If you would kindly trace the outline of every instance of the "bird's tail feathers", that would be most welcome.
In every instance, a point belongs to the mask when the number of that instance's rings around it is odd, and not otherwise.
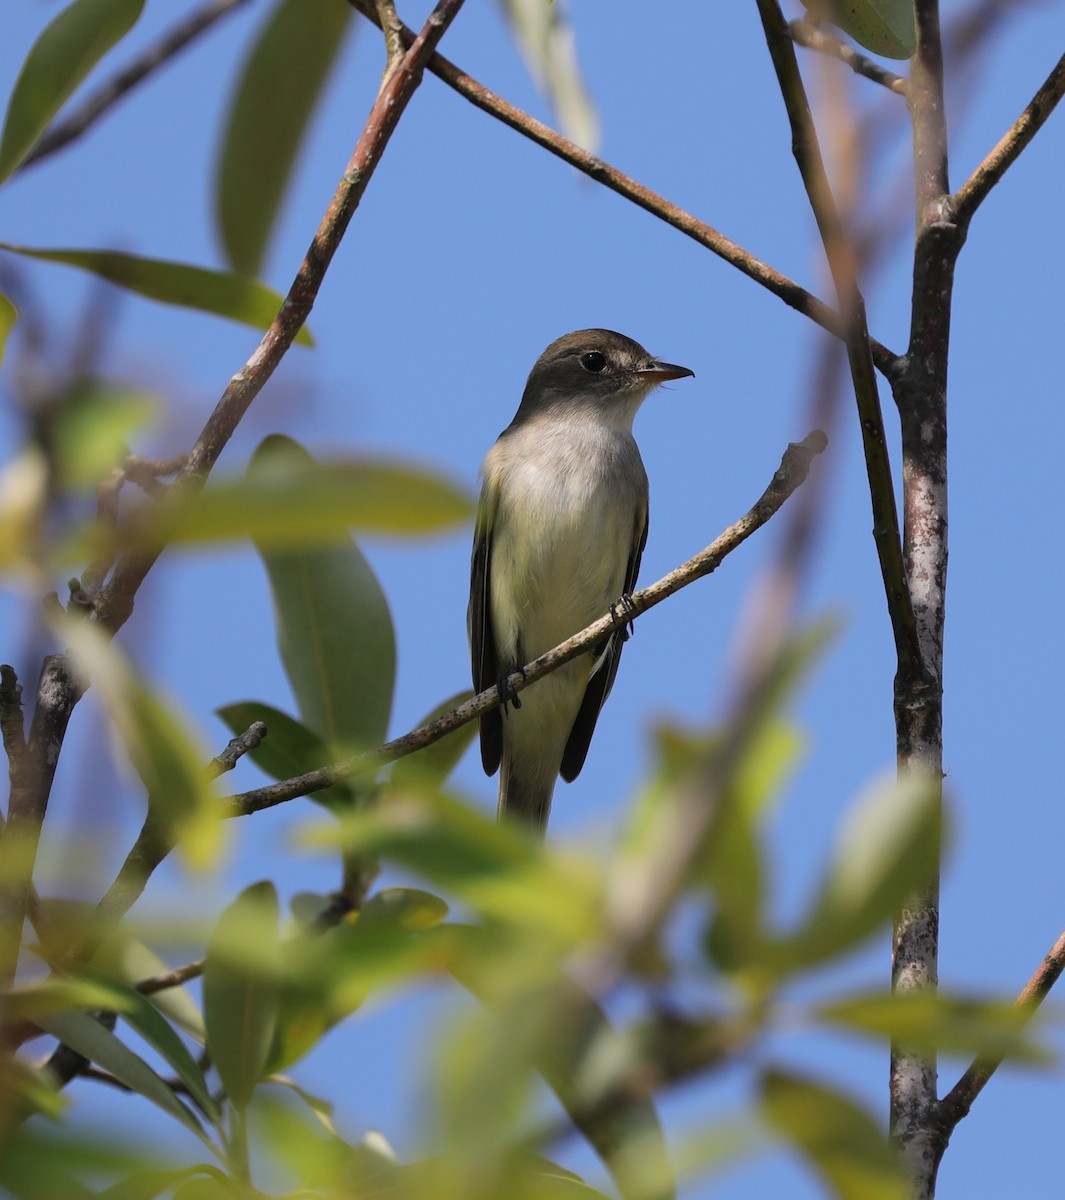
[[[540,836],[545,836],[557,774],[557,766],[548,774],[528,769],[527,764],[517,764],[508,750],[504,748],[500,770],[497,814],[499,819],[514,818],[527,822]]]

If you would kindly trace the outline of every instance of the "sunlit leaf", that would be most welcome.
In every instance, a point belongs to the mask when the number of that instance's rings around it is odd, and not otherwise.
[[[0,570],[16,569],[25,566],[36,558],[42,513],[47,494],[48,472],[44,456],[37,447],[30,447],[0,468]]]
[[[56,409],[53,424],[56,457],[61,481],[65,486],[75,488],[98,485],[108,471],[120,463],[127,450],[127,441],[131,434],[145,425],[161,409],[158,398],[142,390],[93,379],[79,381],[65,396]]]
[[[894,59],[908,59],[916,50],[916,33],[913,0],[803,0],[803,4],[814,17],[831,22],[848,34],[861,46],[875,54]]]
[[[75,0],[54,17],[38,37],[22,66],[9,102],[0,147],[0,181],[8,177],[26,156],[61,106],[104,54],[126,34],[141,14],[145,0]]]
[[[7,339],[8,335],[16,322],[18,316],[17,309],[7,296],[0,292],[0,363],[3,362]]]
[[[204,1010],[208,1053],[233,1104],[244,1109],[264,1072],[277,1024],[281,992],[278,974],[280,963],[280,944],[278,940],[279,907],[275,889],[267,882],[249,886],[222,914],[208,943],[203,979]]]
[[[246,274],[257,275],[307,126],[350,25],[352,9],[344,0],[279,0],[266,21],[240,73],[227,118],[216,175],[216,213],[226,254],[232,267]]]
[[[914,775],[873,790],[852,807],[844,823],[818,895],[810,911],[797,932],[777,946],[778,965],[785,970],[807,966],[846,952],[882,928],[905,900],[926,883],[940,860],[941,822],[938,788],[935,781]]]
[[[762,1099],[765,1112],[770,1122],[810,1163],[826,1182],[837,1200],[905,1200],[910,1194],[899,1157],[890,1147],[877,1122],[857,1104],[839,1092],[805,1078],[769,1070],[762,1078]]]
[[[916,1050],[1010,1059],[1045,1064],[1050,1061],[1049,1052],[1035,1042],[1029,1024],[1030,1012],[1012,1003],[946,994],[926,989],[896,994],[882,992],[854,997],[820,1006],[815,1013],[820,1020],[866,1034],[892,1040]]]
[[[425,536],[447,531],[468,520],[474,510],[469,497],[442,478],[410,467],[370,460],[315,463],[308,457],[301,462],[283,461],[276,452],[281,439],[269,438],[258,451],[248,478],[213,481],[201,494],[160,510],[155,524],[146,528],[141,536],[148,540],[160,537],[177,544],[211,543],[250,537],[269,550],[295,550],[335,544],[350,531],[373,536]]]
[[[106,701],[110,716],[128,758],[146,788],[150,810],[177,841],[180,852],[191,867],[202,870],[214,862],[221,845],[223,831],[217,797],[207,777],[206,765],[211,755],[176,704],[137,675],[115,643],[107,641],[98,628],[85,621],[67,619],[57,623],[70,642],[79,665]]]
[[[278,642],[284,668],[297,700],[302,721],[332,746],[356,751],[385,741],[391,708],[395,671],[395,638],[387,601],[369,564],[347,534],[330,544],[310,549],[275,550],[259,545],[273,594]],[[320,469],[306,451],[287,438],[268,438],[256,452],[249,470],[251,482],[287,477],[305,487]]]
[[[599,141],[598,117],[582,77],[577,59],[575,40],[565,0],[500,0],[531,73],[546,93],[556,113],[563,132],[573,141],[586,149],[594,151]]]
[[[89,271],[121,287],[153,300],[220,316],[259,329],[265,329],[271,324],[282,304],[282,296],[254,278],[229,272],[223,272],[167,260],[148,258],[111,250],[43,249],[0,243],[0,249],[36,259],[60,263]],[[300,344],[313,345],[313,339],[305,325],[294,339]]]
[[[251,701],[245,701],[218,709],[217,714],[235,735],[241,734],[255,721],[265,722],[269,734],[259,746],[248,752],[248,757],[265,772],[277,780],[292,778],[329,764],[334,757],[325,741],[296,719],[269,705]],[[336,785],[310,794],[309,798],[330,809],[350,807],[354,799],[354,791],[343,784]]]
[[[172,1088],[139,1056],[132,1051],[92,1016],[81,1012],[44,1014],[36,1023],[76,1052],[113,1075],[133,1091],[147,1099],[201,1137],[205,1137],[199,1120],[176,1096]]]
[[[477,734],[477,721],[470,721],[426,748],[398,760],[392,768],[391,782],[394,787],[400,788],[440,786],[452,772]],[[472,697],[474,693],[469,689],[454,695],[442,702],[416,723],[419,727],[428,724],[456,708]]]

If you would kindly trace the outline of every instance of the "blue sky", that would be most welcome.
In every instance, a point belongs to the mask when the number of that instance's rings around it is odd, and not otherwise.
[[[237,471],[266,432],[285,432],[323,453],[379,453],[429,464],[473,491],[480,458],[515,410],[529,368],[548,341],[575,327],[614,327],[697,374],[650,397],[635,426],[651,482],[651,530],[640,582],[651,582],[707,543],[761,494],[787,443],[808,433],[811,377],[825,335],[725,263],[516,135],[427,76],[392,141],[325,282],[310,321],[318,348],[292,350],[234,438],[222,464]],[[955,833],[943,880],[941,976],[951,987],[1015,994],[1062,929],[1065,817],[1059,771],[1062,561],[1058,515],[1063,416],[1060,354],[1065,118],[1058,112],[978,213],[958,267],[950,385],[951,515],[944,752]],[[580,58],[602,119],[602,157],[711,224],[819,295],[830,295],[754,5],[677,0],[664,21],[631,0],[573,6]],[[211,214],[211,178],[224,105],[244,46],[266,9],[249,3],[68,149],[0,189],[0,237],[35,246],[105,247],[222,266]],[[839,614],[843,629],[794,707],[808,749],[770,829],[780,919],[798,911],[853,797],[893,765],[892,645],[874,549],[854,405],[845,397],[822,470],[828,489],[801,615]],[[557,790],[551,836],[602,844],[649,761],[655,721],[708,722],[723,711],[738,630],[780,535],[772,525],[705,579],[640,621],[580,780]],[[292,707],[274,646],[265,576],[251,551],[169,554],[153,572],[122,639],[141,665],[185,704],[218,749],[227,736],[212,710],[246,697]],[[253,330],[116,294],[105,373],[161,393],[166,415],[141,450],[171,455],[187,447],[229,378],[256,345]],[[393,730],[398,734],[469,679],[464,631],[470,530],[434,541],[366,546],[392,605],[400,652]],[[436,991],[350,1022],[297,1070],[302,1083],[338,1101],[340,1123],[353,1137],[374,1126],[404,1150],[410,1135],[418,1045],[446,998]],[[1060,1073],[1002,1070],[956,1133],[940,1175],[940,1197],[1025,1193],[1055,1178],[1063,1086]],[[135,827],[138,801],[99,771],[100,721],[91,700],[79,707],[57,785],[47,859],[65,891],[91,896],[111,878]],[[952,186],[958,187],[1018,114],[1061,53],[1065,9],[1054,1],[1022,5],[999,27],[975,89],[948,82]],[[359,23],[319,111],[263,275],[285,290],[358,136],[383,64],[377,33]],[[144,913],[211,912],[254,878],[274,877],[283,893],[333,887],[333,867],[295,850],[296,806],[242,821],[230,866],[220,878],[194,881],[168,865],[154,882]],[[445,38],[442,52],[516,104],[551,121],[494,7],[469,3]],[[765,1053],[823,1071],[884,1111],[887,1061],[878,1048],[798,1033],[776,1039]],[[776,1152],[690,1190],[686,1198],[821,1194],[802,1166]],[[872,332],[895,351],[905,346],[910,293],[908,224],[867,293]],[[25,266],[61,350],[97,293],[87,278],[59,266]],[[736,1112],[748,1098],[740,1069],[665,1104],[672,1129]],[[0,45],[0,92],[5,92],[54,4],[12,0]],[[3,657],[30,679],[32,604],[5,593]],[[907,223],[908,189],[892,190],[908,149],[900,137],[877,173],[875,196]],[[150,0],[139,26],[102,66],[115,68],[168,24],[174,6]],[[883,941],[839,975],[871,986],[886,977],[888,949]],[[21,437],[6,376],[0,373],[0,440],[6,460]],[[132,1111],[128,1101],[79,1088],[78,1119]],[[487,809],[495,792],[470,754],[457,778]],[[895,462],[899,459],[890,393],[881,390]],[[903,103],[846,79],[866,103]],[[233,785],[250,787],[260,776],[242,763]],[[400,10],[416,26],[425,5]],[[103,783],[91,801],[84,777]],[[967,6],[944,3],[945,21]]]

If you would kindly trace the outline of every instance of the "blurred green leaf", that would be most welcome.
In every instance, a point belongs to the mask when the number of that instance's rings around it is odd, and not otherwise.
[[[763,1108],[771,1125],[801,1153],[824,1179],[838,1200],[906,1200],[910,1193],[899,1157],[890,1147],[876,1121],[858,1105],[839,1092],[807,1079],[775,1071],[767,1071],[761,1080]]]
[[[8,335],[16,322],[18,317],[18,312],[14,305],[6,295],[0,292],[0,363],[3,362],[7,339]]]
[[[357,751],[385,741],[392,702],[395,671],[395,638],[387,601],[372,570],[354,542],[345,535],[332,544],[312,549],[275,550],[259,545],[273,595],[280,655],[304,723],[337,750]],[[287,477],[302,489],[320,468],[306,451],[287,438],[273,437],[261,443],[248,470],[251,482]]]
[[[9,102],[0,147],[0,181],[6,179],[26,157],[55,114],[104,54],[126,34],[141,14],[145,0],[76,0],[55,16],[38,37],[21,68]]]
[[[244,701],[215,710],[234,735],[242,734],[254,721],[262,721],[267,725],[268,735],[260,745],[248,752],[248,757],[267,774],[278,780],[288,779],[327,765],[335,758],[323,739],[296,719],[272,706],[252,701]],[[341,783],[311,794],[308,798],[330,809],[350,807],[354,800],[354,791]]]
[[[35,1023],[78,1053],[113,1075],[133,1091],[149,1100],[210,1144],[197,1117],[179,1100],[169,1085],[139,1056],[132,1051],[92,1016],[81,1012],[43,1014]]]
[[[396,761],[391,772],[391,785],[396,788],[440,787],[453,771],[476,736],[478,727],[476,721],[470,721],[431,745]],[[474,693],[468,689],[455,694],[439,704],[417,723],[419,727],[428,724],[451,711],[473,697]]]
[[[223,830],[217,796],[207,777],[206,764],[211,756],[183,714],[173,702],[140,678],[114,642],[108,641],[98,628],[80,619],[63,619],[56,622],[69,640],[80,668],[87,674],[106,701],[110,715],[129,760],[147,789],[149,809],[164,824],[189,866],[202,870],[214,862],[222,842]]]
[[[819,963],[849,951],[884,926],[908,897],[927,883],[940,860],[942,829],[937,782],[913,775],[872,790],[848,812],[817,897],[799,930],[793,936],[781,940],[776,949],[777,965],[780,970],[793,970]]]
[[[816,1010],[817,1019],[862,1033],[895,1041],[916,1050],[1021,1061],[1044,1064],[1051,1062],[1050,1052],[1035,1042],[1030,1027],[1031,1012],[1008,1001],[997,1001],[946,994],[925,989],[903,993],[878,992],[826,1004]]]
[[[97,1200],[152,1200],[188,1178],[199,1176],[203,1168],[197,1167],[187,1168],[146,1167],[114,1183],[96,1194]]]
[[[491,1025],[478,1018],[459,1036],[447,1039],[441,1066],[447,1091],[445,1125],[450,1145],[487,1137],[504,1145],[511,1124],[520,1123],[521,1104],[528,1090],[522,1079],[523,1063],[537,1070],[545,1079],[576,1126],[601,1157],[626,1200],[664,1200],[674,1194],[673,1176],[660,1125],[652,1102],[633,1093],[632,1080],[642,1075],[641,1048],[636,1042],[615,1030],[598,1004],[559,969],[549,956],[536,954],[527,944],[494,930],[448,924],[433,935],[456,978],[494,1014]]]
[[[77,978],[91,985],[110,990],[112,997],[106,1006],[119,1012],[123,1020],[133,1028],[148,1044],[152,1045],[175,1071],[203,1112],[214,1122],[217,1118],[217,1107],[209,1094],[203,1073],[181,1039],[163,1016],[144,995],[101,971],[88,966],[78,967]]]
[[[45,1066],[38,1066],[15,1058],[7,1057],[0,1061],[0,1093],[9,1112],[13,1113],[21,1110],[41,1114],[55,1120],[63,1114],[67,1102],[58,1090],[55,1074]],[[3,1187],[3,1173],[0,1169],[0,1187]]]
[[[0,468],[0,570],[9,570],[21,568],[32,562],[38,570],[37,556],[40,543],[42,513],[48,490],[48,469],[44,456],[39,447],[31,446]]]
[[[499,822],[440,793],[392,793],[379,806],[343,817],[338,826],[312,828],[303,835],[306,844],[317,848],[334,846],[370,858],[384,858],[416,870],[424,879],[462,898],[486,917],[534,932],[538,938],[559,948],[572,947],[599,933],[601,926],[602,886],[601,869],[591,859],[549,848],[514,822]]]
[[[916,50],[916,33],[913,0],[802,0],[813,17],[831,22],[848,34],[861,46],[875,54],[894,59],[908,59]]]
[[[131,984],[169,972],[172,968],[151,949],[136,938],[130,928],[122,925],[110,930],[90,961],[90,965],[111,978]],[[205,1035],[202,1014],[187,988],[181,986],[167,988],[151,994],[150,1003],[165,1016],[202,1043]],[[95,918],[95,906],[92,911]]]
[[[4,995],[2,1001],[2,1013],[5,1021],[35,1020],[42,1015],[95,1008],[110,1007],[115,995],[108,984],[102,985],[88,979],[66,979],[55,978],[13,988]]]
[[[284,1086],[307,1107],[299,1110],[271,1095],[261,1093],[256,1104],[256,1132],[273,1159],[289,1172],[304,1194],[337,1196],[351,1194],[341,1188],[355,1152],[337,1135],[330,1116],[332,1107],[285,1078],[276,1075],[266,1078],[264,1084]]]
[[[149,422],[161,408],[158,398],[144,391],[94,379],[87,379],[78,382],[62,399],[54,420],[55,451],[62,485],[73,488],[96,486],[111,469],[119,465],[127,451],[127,442],[130,435]]]
[[[337,546],[352,528],[360,534],[387,536],[428,535],[446,531],[467,520],[473,511],[469,497],[439,477],[407,467],[370,460],[317,463],[302,451],[303,460],[295,460],[296,450],[280,449],[281,442],[296,447],[289,439],[267,438],[256,453],[247,478],[213,481],[204,492],[152,514],[152,523],[132,533],[135,539],[186,544],[209,543],[251,537],[264,549],[275,551]]]
[[[596,150],[599,142],[599,124],[597,114],[582,77],[577,59],[575,40],[565,0],[501,0],[502,7],[510,23],[531,74],[547,95],[556,113],[563,132],[578,145],[590,151]]]
[[[215,208],[225,252],[232,267],[246,274],[257,275],[307,126],[349,28],[352,9],[344,0],[322,0],[310,5],[304,0],[281,0],[275,5],[244,63],[228,113],[216,174]]]
[[[359,923],[363,929],[377,925],[417,932],[437,925],[447,917],[449,909],[447,903],[439,897],[420,889],[405,887],[391,887],[380,890],[364,904],[358,918]]]
[[[97,1197],[97,1192],[83,1181],[98,1178],[103,1173],[139,1171],[146,1167],[144,1156],[129,1152],[134,1140],[126,1138],[121,1150],[98,1131],[91,1136],[82,1136],[70,1129],[42,1133],[40,1123],[31,1122],[8,1132],[0,1159],[0,1190],[4,1196],[26,1200],[79,1200]]]
[[[232,1103],[240,1109],[246,1108],[256,1085],[263,1076],[277,1024],[280,1001],[280,944],[278,938],[279,906],[273,885],[263,882],[248,887],[222,914],[208,943],[203,979],[204,1010],[208,1052]]]
[[[41,249],[0,242],[0,249],[36,259],[60,263],[89,271],[121,287],[153,300],[220,316],[262,330],[269,327],[283,303],[281,295],[253,278],[229,272],[221,272],[174,261],[142,257],[111,250]],[[313,345],[313,338],[305,325],[296,336],[295,342],[308,346]]]

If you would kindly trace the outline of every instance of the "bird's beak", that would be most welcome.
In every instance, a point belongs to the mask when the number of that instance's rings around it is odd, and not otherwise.
[[[659,383],[684,377],[694,377],[694,372],[688,368],[670,363],[656,361],[639,370],[638,375],[654,383]]]

